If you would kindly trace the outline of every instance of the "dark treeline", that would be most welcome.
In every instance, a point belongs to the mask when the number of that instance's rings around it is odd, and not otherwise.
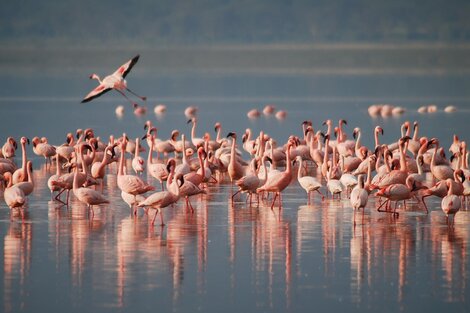
[[[47,1],[23,0],[19,1],[1,1],[0,6],[0,43],[26,43],[39,41],[62,44],[66,43],[80,45],[86,44],[127,42],[151,45],[164,44],[193,44],[220,43],[225,44],[280,43],[351,42],[405,42],[409,41],[436,42],[470,42],[470,0],[427,0],[421,1],[399,0],[376,1],[364,0],[263,0],[259,1],[245,0],[199,0],[185,1],[163,0],[79,0]]]

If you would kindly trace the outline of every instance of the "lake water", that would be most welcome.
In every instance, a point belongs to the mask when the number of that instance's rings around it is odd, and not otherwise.
[[[231,187],[229,183],[210,185],[207,195],[193,200],[196,210],[192,215],[181,203],[164,211],[167,226],[150,227],[148,216],[141,212],[135,219],[121,198],[116,184],[114,166],[108,173],[102,192],[112,203],[97,210],[91,221],[83,205],[73,200],[68,210],[51,201],[46,182],[54,170],[45,167],[44,160],[34,155],[28,145],[28,156],[33,159],[36,188],[32,193],[24,222],[16,213],[12,218],[2,198],[0,214],[0,256],[4,263],[0,273],[0,299],[2,312],[96,312],[119,311],[145,312],[151,310],[181,312],[278,312],[325,311],[352,312],[399,311],[466,312],[470,310],[469,211],[461,210],[456,216],[454,229],[448,229],[437,197],[429,201],[430,214],[426,214],[414,203],[396,219],[376,211],[375,197],[370,199],[363,218],[358,212],[355,217],[347,199],[323,201],[318,197],[308,206],[303,189],[294,181],[283,194],[283,209],[271,211],[268,203],[250,207],[242,198],[231,204]],[[1,50],[0,77],[0,138],[3,142],[7,136],[46,136],[54,145],[63,143],[67,132],[92,127],[101,138],[126,132],[131,139],[144,135],[143,125],[148,119],[157,125],[160,138],[167,138],[174,128],[190,135],[190,127],[183,112],[187,105],[199,107],[197,136],[209,131],[212,136],[214,122],[221,121],[224,136],[231,130],[241,134],[249,127],[256,133],[263,129],[282,143],[291,134],[301,135],[301,121],[311,119],[315,129],[325,129],[320,123],[327,118],[348,120],[346,131],[350,137],[354,126],[362,127],[365,145],[372,146],[372,128],[381,124],[385,131],[382,141],[389,142],[398,138],[400,124],[405,120],[420,121],[420,135],[440,138],[447,151],[454,132],[468,142],[470,109],[470,70],[467,47],[348,47],[305,47],[287,48],[157,50],[141,51],[141,59],[127,78],[130,88],[149,97],[147,115],[137,118],[125,100],[111,92],[87,104],[78,103],[96,84],[86,78],[93,71],[104,76],[133,55],[135,51],[67,50]],[[368,117],[367,108],[372,103],[389,103],[407,108],[403,116],[385,119]],[[288,112],[287,119],[280,121],[273,117],[248,120],[245,113],[252,108],[262,109],[268,102]],[[441,107],[437,113],[424,115],[415,112],[419,106],[432,103]],[[158,103],[167,104],[167,114],[156,117],[152,108]],[[441,108],[449,104],[458,106],[458,113],[445,114]],[[118,119],[113,110],[120,104],[125,105],[125,115]]]

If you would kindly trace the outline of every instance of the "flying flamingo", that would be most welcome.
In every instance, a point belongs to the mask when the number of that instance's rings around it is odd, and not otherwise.
[[[144,101],[146,100],[146,97],[139,96],[128,88],[125,78],[132,68],[137,62],[139,58],[139,54],[124,64],[119,67],[115,72],[107,76],[102,80],[100,78],[97,74],[90,75],[90,79],[95,79],[99,81],[99,85],[88,94],[85,97],[81,102],[82,103],[88,102],[92,100],[113,89],[118,92],[134,105],[135,103],[128,98],[124,92],[126,90],[139,98]]]

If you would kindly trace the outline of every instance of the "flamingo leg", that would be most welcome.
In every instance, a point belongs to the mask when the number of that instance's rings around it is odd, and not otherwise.
[[[147,99],[147,97],[143,96],[141,96],[137,94],[128,88],[126,86],[126,90],[130,92],[132,94],[136,96],[142,100],[142,101],[146,101]]]
[[[120,90],[116,89],[113,90],[116,90],[118,92],[129,101],[132,105],[136,104],[136,103],[132,101],[129,97],[128,98],[126,94],[125,96],[125,93]]]
[[[158,213],[158,211],[157,209],[153,219],[152,220],[151,226],[152,225],[154,225],[155,220]]]
[[[232,198],[232,204],[234,202],[234,198],[240,191],[241,193],[241,189],[239,190],[232,195],[231,200]]]
[[[161,226],[165,226],[165,224],[163,220],[163,215],[162,210],[159,210],[160,212]]]
[[[277,198],[278,194],[276,192],[271,206],[271,210],[273,210],[276,198]]]
[[[379,207],[377,209],[378,212],[386,212],[386,210],[380,210],[382,206],[383,206],[389,202],[390,200],[387,199],[385,202],[381,203]]]

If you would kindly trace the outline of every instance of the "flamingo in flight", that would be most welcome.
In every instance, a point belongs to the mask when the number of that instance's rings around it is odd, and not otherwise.
[[[81,102],[82,103],[88,102],[113,89],[118,92],[134,105],[135,103],[130,100],[124,92],[126,90],[139,98],[144,101],[146,100],[146,97],[139,96],[128,88],[125,78],[132,68],[137,62],[139,58],[139,55],[136,56],[122,65],[112,74],[107,76],[102,80],[100,78],[97,74],[90,75],[90,79],[95,79],[99,81],[99,85],[88,94],[85,97]]]

